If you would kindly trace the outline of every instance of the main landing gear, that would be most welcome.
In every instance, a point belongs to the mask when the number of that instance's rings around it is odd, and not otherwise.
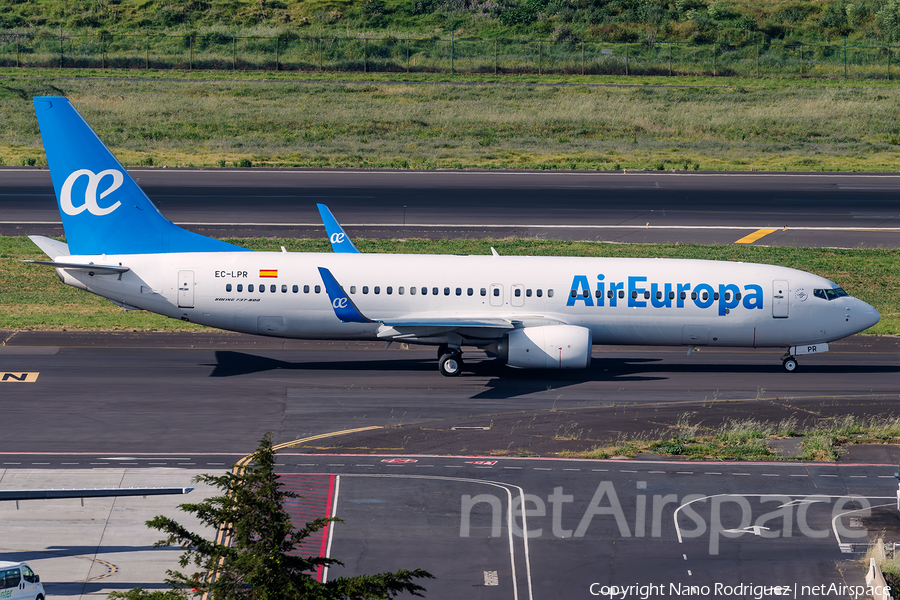
[[[798,364],[796,358],[789,353],[782,356],[782,362],[784,370],[788,372],[794,372],[798,368]]]
[[[462,354],[460,348],[452,348],[447,345],[443,344],[438,347],[438,365],[440,373],[445,376],[450,377],[458,376],[462,371],[464,364],[462,358]]]

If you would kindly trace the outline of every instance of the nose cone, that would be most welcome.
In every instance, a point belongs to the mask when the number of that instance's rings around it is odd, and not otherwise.
[[[859,328],[858,331],[862,331],[871,327],[878,323],[880,320],[880,314],[875,308],[868,304],[857,299],[858,305],[854,315],[854,320]]]

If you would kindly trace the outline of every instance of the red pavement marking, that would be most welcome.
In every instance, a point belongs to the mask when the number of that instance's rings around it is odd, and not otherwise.
[[[334,500],[335,482],[335,475],[313,475],[292,474],[279,476],[285,491],[292,491],[302,497],[287,501],[285,507],[294,524],[298,528],[317,518],[330,517]],[[331,523],[306,538],[294,553],[298,555],[324,557],[327,546],[328,535]],[[324,569],[321,565],[316,572],[316,579],[321,582]]]

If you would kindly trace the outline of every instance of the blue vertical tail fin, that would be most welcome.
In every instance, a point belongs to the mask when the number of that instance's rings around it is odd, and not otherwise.
[[[186,252],[219,252],[242,251],[246,249],[185,230],[175,225],[163,216],[65,97],[34,97],[33,101],[70,253],[76,255],[179,253]]]

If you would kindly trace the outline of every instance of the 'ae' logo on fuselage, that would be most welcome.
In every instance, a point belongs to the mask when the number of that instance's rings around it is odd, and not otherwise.
[[[86,210],[96,216],[105,216],[114,211],[122,204],[118,201],[107,207],[101,207],[98,203],[98,188],[101,181],[108,176],[112,177],[112,181],[108,187],[100,193],[99,199],[103,199],[122,185],[124,178],[122,171],[109,169],[96,173],[86,169],[79,169],[70,174],[62,186],[60,197],[60,204],[62,211],[68,215],[76,216]],[[71,195],[74,184],[81,176],[88,176],[88,181],[85,189],[84,202],[78,206],[73,205]]]

